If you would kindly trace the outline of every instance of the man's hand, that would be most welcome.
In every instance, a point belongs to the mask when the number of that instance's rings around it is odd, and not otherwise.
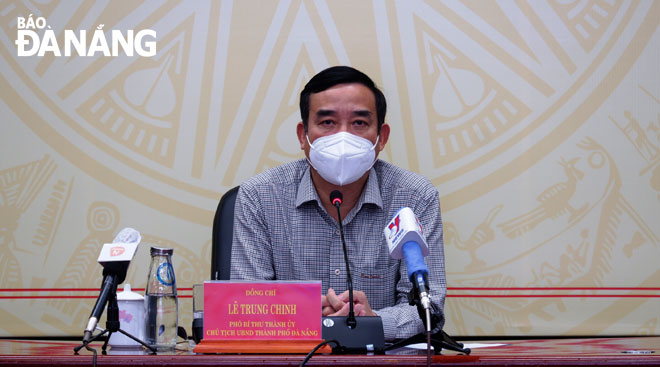
[[[350,306],[349,305],[349,299],[348,290],[337,296],[332,288],[330,288],[326,296],[322,296],[322,316],[344,316],[348,315]],[[354,310],[355,316],[378,316],[371,308],[364,292],[360,291],[353,291]]]
[[[331,287],[328,291],[327,295],[322,295],[322,316],[328,316],[332,315],[344,307],[346,303],[340,299]]]

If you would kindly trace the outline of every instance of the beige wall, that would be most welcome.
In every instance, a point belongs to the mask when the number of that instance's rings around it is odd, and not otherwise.
[[[124,227],[135,227],[144,237],[127,279],[134,287],[145,287],[149,244],[172,246],[179,288],[188,288],[209,278],[211,223],[219,197],[228,189],[263,169],[301,157],[295,134],[298,92],[311,76],[329,65],[350,64],[370,74],[384,90],[390,105],[387,121],[393,128],[384,159],[427,176],[440,190],[444,218],[449,292],[446,330],[454,335],[657,334],[660,287],[660,102],[660,1],[382,1],[187,1],[183,2],[83,1],[22,2],[0,1],[0,126],[0,335],[79,335],[88,316],[100,283],[101,268],[96,261],[100,247]],[[63,29],[92,31],[102,23],[105,30],[154,29],[159,36],[156,57],[94,57],[16,56],[17,17],[43,16],[60,37]],[[180,307],[180,325],[190,328],[191,299],[183,298]],[[46,297],[91,296],[87,299]]]

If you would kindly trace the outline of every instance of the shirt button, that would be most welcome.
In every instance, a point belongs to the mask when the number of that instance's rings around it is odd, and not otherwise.
[[[335,232],[335,235],[339,235],[340,233],[340,231],[339,230],[335,230],[334,234]]]
[[[336,276],[340,275],[340,269],[335,269],[335,275],[338,275]]]

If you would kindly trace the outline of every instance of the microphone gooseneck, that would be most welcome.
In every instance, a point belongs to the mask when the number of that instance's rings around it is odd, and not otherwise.
[[[343,196],[341,192],[337,190],[333,190],[330,194],[330,200],[332,205],[336,207],[342,245],[346,270],[346,281],[349,294],[349,314],[346,321],[348,327],[352,329],[356,327],[357,323],[354,312],[353,293],[353,286],[346,246],[340,209],[343,200]]]

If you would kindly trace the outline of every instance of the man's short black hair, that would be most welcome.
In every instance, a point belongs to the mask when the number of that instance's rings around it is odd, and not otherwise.
[[[310,95],[313,93],[318,93],[340,84],[357,83],[364,85],[371,90],[375,97],[375,101],[378,124],[378,132],[380,132],[380,127],[384,124],[387,106],[384,94],[378,89],[373,81],[367,75],[356,69],[348,66],[335,66],[326,69],[320,72],[310,79],[300,94],[300,112],[305,131],[308,131],[309,105]]]

